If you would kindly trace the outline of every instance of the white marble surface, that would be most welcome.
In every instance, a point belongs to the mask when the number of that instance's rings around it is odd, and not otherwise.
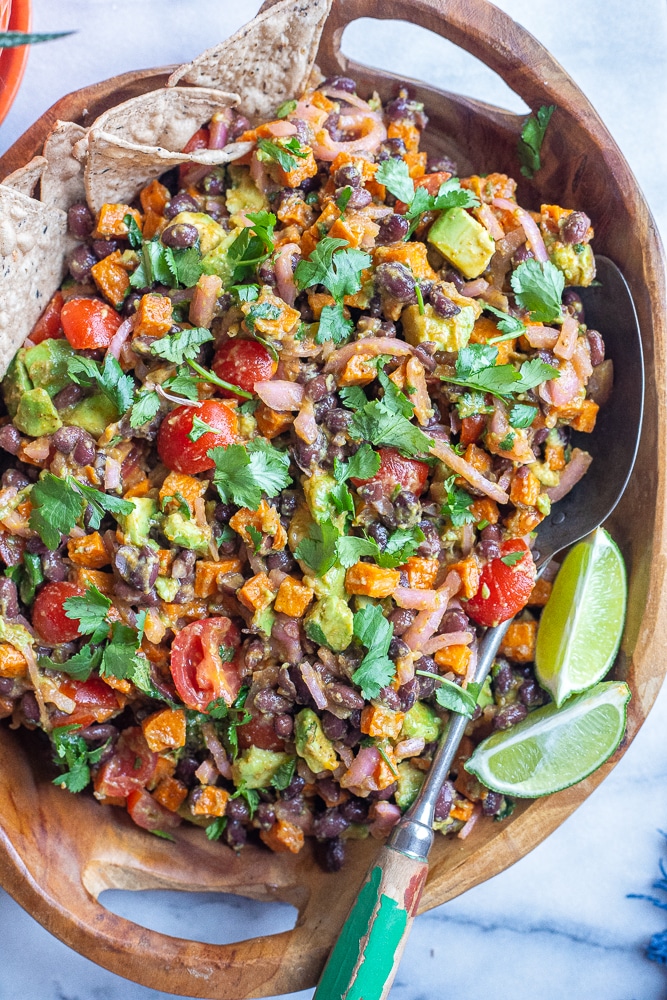
[[[456,994],[462,1000],[561,1000],[658,1000],[667,996],[665,970],[645,960],[643,950],[651,934],[665,927],[665,915],[644,902],[625,899],[628,892],[649,892],[661,852],[667,853],[658,829],[667,827],[667,690],[663,690],[646,725],[611,776],[557,832],[516,866],[456,900],[417,919],[392,995],[393,1000],[428,1000]],[[612,131],[642,185],[663,233],[667,233],[666,156],[667,11],[663,0],[631,4],[622,0],[502,0],[497,4],[522,23],[549,48],[582,87]],[[32,50],[24,84],[12,112],[0,129],[0,151],[5,150],[38,115],[64,93],[127,69],[181,61],[233,31],[256,12],[258,0],[34,0],[36,30],[80,29],[75,37]],[[0,892],[0,1000],[153,1000],[166,995],[122,980],[67,949],[33,921],[8,897]],[[360,23],[349,30],[344,45],[352,56],[520,111],[521,101],[477,61],[420,29]],[[169,933],[222,942],[288,928],[295,913],[288,907],[265,906],[247,901],[175,894],[108,893],[104,904],[140,923]],[[293,993],[292,1000],[308,1000],[312,992]]]

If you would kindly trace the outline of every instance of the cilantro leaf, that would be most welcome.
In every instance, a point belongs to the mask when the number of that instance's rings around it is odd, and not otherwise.
[[[387,656],[393,633],[393,626],[385,617],[381,606],[368,604],[353,616],[353,634],[369,651],[353,674],[352,681],[360,687],[364,698],[369,699],[378,697],[381,689],[389,684],[395,674],[395,664]]]
[[[287,117],[296,110],[297,104],[297,100],[287,100],[278,107],[275,113],[276,118],[283,119]]]
[[[95,529],[99,528],[105,513],[109,513],[115,516],[120,515],[126,516],[132,512],[135,506],[132,502],[100,491],[76,480],[72,477],[67,477],[67,484],[70,489],[75,489],[79,491],[92,509],[89,513],[90,526]]]
[[[368,652],[359,666],[352,675],[352,681],[360,687],[363,697],[368,700],[378,697],[381,689],[389,685],[395,676],[396,668],[392,660],[387,657],[373,650]]]
[[[71,724],[54,728],[51,734],[57,762],[62,762],[69,769],[54,779],[53,783],[59,786],[63,786],[73,793],[77,793],[83,790],[88,784],[91,778],[90,769],[90,764],[98,763],[104,751],[108,745],[108,741],[101,746],[94,750],[90,750],[86,742],[78,733],[81,727],[77,724]]]
[[[257,142],[258,160],[272,160],[278,163],[287,174],[296,167],[298,158],[304,159],[308,157],[309,151],[301,146],[295,135],[290,138],[282,138],[274,140],[261,139]]]
[[[410,175],[407,163],[402,159],[389,158],[379,163],[375,178],[378,183],[383,184],[392,195],[401,201],[409,205],[416,194],[414,182]]]
[[[290,784],[295,774],[297,761],[296,757],[293,757],[279,766],[276,770],[270,782],[272,787],[279,791],[285,790]]]
[[[523,363],[518,372],[512,364],[496,365],[497,348],[487,344],[474,344],[460,350],[456,365],[456,378],[442,376],[444,381],[488,392],[497,397],[504,398],[514,393],[523,392],[553,378],[559,377],[558,370],[536,358]]]
[[[208,823],[205,829],[206,837],[211,841],[218,841],[226,828],[228,821],[226,815],[215,819]]]
[[[524,557],[525,553],[524,551],[518,551],[514,552],[511,552],[501,557],[501,561],[506,565],[511,567],[517,564]]]
[[[328,497],[334,508],[338,514],[349,513],[354,515],[355,509],[352,494],[344,482],[340,482],[333,488],[329,491]]]
[[[45,545],[51,550],[56,550],[60,543],[61,535],[67,535],[83,514],[84,506],[83,499],[79,493],[68,489],[66,481],[50,473],[46,473],[33,485],[30,496],[32,507],[29,524],[32,529],[37,531]]]
[[[130,416],[130,427],[135,428],[142,426],[149,421],[153,419],[159,411],[161,403],[160,398],[157,392],[149,390],[143,390],[138,396],[133,404]]]
[[[495,366],[498,355],[498,349],[492,345],[484,344],[470,344],[460,350],[457,357],[456,368],[457,378],[464,380],[489,367]]]
[[[250,332],[254,332],[256,320],[261,319],[276,320],[280,318],[281,312],[280,308],[276,304],[269,302],[263,302],[251,307],[245,317],[245,322]]]
[[[527,428],[532,424],[538,411],[536,407],[530,405],[517,403],[511,409],[509,413],[509,422],[512,427],[519,428]]]
[[[167,379],[162,383],[162,387],[190,401],[197,401],[199,397],[199,382],[204,380],[190,374],[187,369],[181,369],[176,375]]]
[[[454,527],[460,527],[475,520],[474,516],[470,509],[474,498],[465,490],[454,485],[456,477],[451,475],[443,484],[447,494],[447,501],[442,507],[442,517],[448,517]]]
[[[315,343],[320,344],[331,341],[337,344],[348,338],[352,334],[354,327],[353,321],[345,318],[342,304],[337,303],[332,306],[327,305],[322,308],[317,332],[315,336]]]
[[[513,391],[516,392],[523,392],[551,379],[560,377],[560,372],[554,367],[542,361],[537,357],[523,363],[519,370],[519,379]]]
[[[228,291],[232,293],[238,302],[246,302],[255,301],[259,296],[259,290],[260,286],[256,284],[241,284],[237,285],[233,285],[228,288]]]
[[[414,413],[414,406],[405,393],[398,389],[394,382],[380,369],[378,372],[378,378],[384,390],[383,404],[390,412],[399,414],[408,419],[412,417]]]
[[[427,453],[433,441],[400,413],[392,413],[384,401],[373,400],[355,413],[350,425],[349,434],[354,440],[365,440],[374,445],[382,445],[396,448],[408,456]]]
[[[262,545],[263,539],[262,533],[256,529],[252,524],[247,524],[246,530],[251,539],[255,553],[258,553]]]
[[[337,542],[340,536],[338,531],[329,518],[319,522],[314,522],[310,527],[308,537],[303,539],[296,548],[295,553],[296,558],[303,561],[314,571],[317,576],[323,576],[335,564],[337,552]]]
[[[541,148],[549,122],[553,113],[556,109],[556,105],[540,106],[535,116],[531,115],[523,125],[518,143],[518,152],[522,175],[530,179],[541,167],[541,160],[540,156]]]
[[[118,361],[114,356],[107,352],[102,366],[91,359],[80,356],[71,357],[67,359],[68,376],[78,385],[89,386],[96,384],[103,393],[115,406],[119,414],[125,413],[134,402],[135,384],[132,377],[124,373]]]
[[[336,201],[336,206],[343,214],[349,202],[353,192],[353,188],[349,185],[344,187]]]
[[[84,681],[88,680],[93,670],[99,667],[102,657],[102,648],[93,646],[89,642],[76,653],[63,663],[57,663],[47,656],[41,656],[38,661],[40,668],[65,673],[77,680]]]
[[[461,188],[460,179],[453,177],[443,183],[440,187],[438,193],[433,202],[433,209],[438,210],[446,210],[456,207],[470,208],[478,206],[480,203],[478,198],[472,191]]]
[[[529,260],[522,263],[513,271],[510,281],[518,304],[529,310],[530,318],[538,322],[548,323],[554,321],[560,321],[562,317],[561,303],[565,280],[563,273],[549,261],[543,262]]]
[[[325,286],[337,302],[341,302],[344,296],[356,293],[361,287],[361,273],[371,262],[370,255],[362,251],[349,247],[346,240],[328,237],[324,237],[312,251],[308,260],[301,260],[295,271],[295,281],[300,290],[320,284]]]
[[[493,338],[488,342],[493,345],[501,340],[511,339],[520,336],[526,332],[526,327],[524,323],[518,319],[486,303],[482,303],[483,309],[490,312],[495,315],[498,319],[497,325],[503,336]]]
[[[170,265],[172,270],[176,277],[177,282],[187,288],[194,287],[203,273],[202,256],[199,250],[195,247],[190,247],[181,250],[168,248],[170,251]]]
[[[298,264],[295,273],[295,279],[297,286],[300,290],[319,284],[326,284],[332,268],[333,255],[335,251],[349,245],[345,239],[326,237],[319,241],[307,260],[302,259]]]
[[[173,249],[162,244],[161,239],[157,236],[151,240],[142,242],[139,266],[130,277],[130,286],[139,290],[157,283],[176,288],[180,283],[186,287],[194,286],[203,272],[200,251],[195,247],[184,249]]]
[[[213,334],[206,328],[197,327],[190,329],[185,329],[175,334],[162,337],[151,345],[151,354],[177,364],[181,364],[187,359],[195,359],[202,344],[213,340]]]
[[[372,449],[369,444],[363,443],[347,463],[335,457],[333,471],[337,483],[342,483],[351,478],[367,479],[372,477],[378,472],[381,462],[380,455]]]
[[[134,681],[136,672],[139,667],[137,653],[140,643],[138,634],[136,630],[119,622],[113,622],[111,626],[111,635],[110,640],[104,651],[100,671],[101,676],[112,676],[117,679]]]
[[[360,558],[367,555],[374,556],[380,551],[377,542],[370,538],[348,535],[339,537],[336,544],[336,552],[338,560],[343,567],[347,569],[359,562]]]
[[[425,537],[423,531],[416,526],[411,528],[399,528],[390,536],[384,549],[378,552],[375,558],[379,566],[383,568],[394,568],[405,564],[408,559],[415,554]]]
[[[211,432],[218,433],[217,429],[212,427],[203,421],[195,414],[193,418],[191,431],[189,432],[187,436],[193,443],[198,441],[204,434]]]
[[[476,705],[476,697],[453,682],[446,680],[442,677],[438,677],[439,685],[435,693],[435,697],[438,704],[442,707],[451,711],[455,712],[468,718],[472,718]]]
[[[127,228],[127,238],[131,246],[135,251],[141,248],[143,241],[143,235],[133,215],[129,213],[123,217],[123,221]]]
[[[487,404],[485,394],[479,391],[465,392],[457,399],[456,404],[459,417],[462,419],[476,415],[493,413],[494,408],[492,404]]]
[[[227,447],[216,447],[208,451],[208,456],[214,460],[216,467],[214,481],[223,502],[231,502],[239,506],[257,510],[264,493],[270,497],[277,495],[292,482],[289,473],[289,454],[279,451],[263,439],[257,439],[247,445],[231,445]]]
[[[83,596],[68,597],[63,603],[66,617],[79,622],[79,632],[83,634],[92,634],[94,642],[100,642],[108,636],[109,628],[106,617],[112,605],[111,600],[104,595],[93,585],[89,585]]]
[[[362,408],[367,404],[368,400],[363,390],[360,386],[350,386],[339,388],[338,393],[343,403],[348,409],[357,410]]]

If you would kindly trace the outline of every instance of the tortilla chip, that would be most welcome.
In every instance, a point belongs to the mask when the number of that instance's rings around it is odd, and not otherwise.
[[[74,152],[75,145],[86,135],[86,129],[76,123],[65,121],[56,121],[44,144],[43,154],[47,161],[47,166],[42,178],[41,189],[41,200],[46,204],[66,211],[71,205],[85,200],[85,190],[83,178],[83,165],[77,158]]]
[[[130,143],[92,128],[85,140],[87,152],[84,176],[87,200],[92,212],[97,214],[105,203],[130,203],[148,182],[177,165],[191,162],[213,166],[228,162],[235,156],[224,150],[200,150],[190,153],[173,152],[163,148]],[[237,151],[242,146],[244,153],[252,144],[236,144]]]
[[[167,81],[170,88],[182,80],[195,85],[232,89],[240,94],[242,112],[250,117],[267,117],[285,100],[302,94],[316,56],[322,30],[333,0],[283,0],[255,18],[224,42],[206,51],[191,62],[178,68]]]
[[[163,88],[131,99],[104,112],[90,127],[95,130],[126,142],[142,146],[153,146],[179,153],[195,132],[222,108],[235,106],[240,101],[237,94],[206,88]]]
[[[6,176],[2,181],[3,184],[29,197],[32,197],[45,169],[47,162],[44,156],[35,156],[29,163]]]
[[[59,286],[65,271],[65,242],[67,223],[67,213],[47,206],[10,187],[0,184],[0,378],[4,375],[10,362],[31,331],[36,321]]]

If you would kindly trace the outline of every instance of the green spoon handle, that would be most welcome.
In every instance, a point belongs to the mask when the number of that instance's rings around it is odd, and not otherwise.
[[[313,1000],[384,1000],[388,995],[417,910],[428,871],[428,862],[411,857],[386,844],[379,853],[348,916],[326,965]]]

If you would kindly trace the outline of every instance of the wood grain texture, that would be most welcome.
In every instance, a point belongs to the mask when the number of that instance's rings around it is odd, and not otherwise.
[[[177,830],[175,846],[152,838],[134,826],[122,810],[101,807],[88,796],[68,796],[50,784],[50,776],[35,749],[35,735],[0,730],[0,884],[46,928],[75,949],[112,971],[158,990],[220,1000],[237,1000],[302,989],[314,985],[379,845],[373,840],[351,843],[346,868],[336,876],[321,872],[308,847],[296,858],[249,847],[238,857],[223,845],[208,843],[199,830]],[[628,680],[633,692],[626,739],[612,760],[582,784],[536,803],[522,803],[506,824],[481,820],[467,841],[436,839],[420,910],[428,909],[460,894],[519,860],[571,814],[612,769],[646,717],[662,682],[667,661],[667,527],[665,520],[665,398],[665,272],[659,239],[648,207],[627,164],[597,114],[559,65],[530,34],[485,0],[335,0],[317,60],[327,75],[345,71],[359,80],[362,95],[377,89],[384,99],[393,95],[397,81],[389,75],[347,62],[337,48],[345,25],[363,15],[417,22],[453,41],[489,65],[532,107],[554,102],[558,107],[547,134],[542,169],[532,182],[520,179],[519,202],[537,208],[542,200],[584,210],[595,220],[595,250],[610,257],[623,271],[633,294],[641,326],[647,373],[644,431],[635,475],[609,526],[627,559],[630,585],[629,615],[614,676]],[[232,892],[253,898],[285,900],[300,909],[294,931],[224,946],[196,943],[148,931],[106,911],[96,900],[101,890],[112,887],[181,889]],[[414,88],[431,118],[425,144],[431,152],[446,152],[459,160],[460,172],[500,170],[517,175],[515,150],[522,119],[501,110],[417,83]],[[62,98],[0,160],[0,178],[26,163],[37,152],[56,117],[87,123],[112,104],[164,84],[168,69],[127,74]]]

